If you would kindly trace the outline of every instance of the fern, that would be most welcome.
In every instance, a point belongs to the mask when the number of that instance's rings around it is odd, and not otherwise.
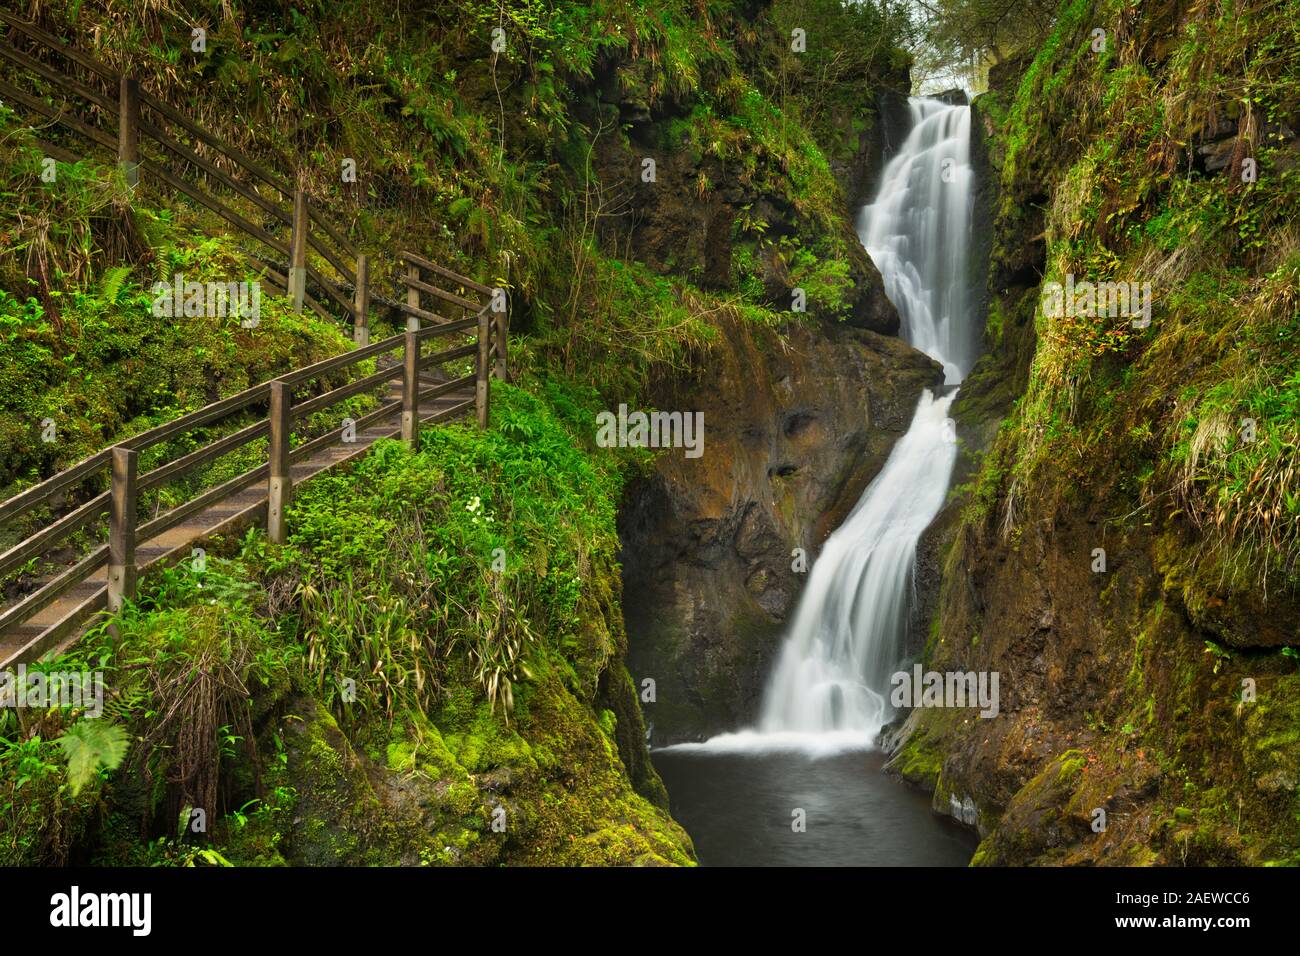
[[[128,746],[128,736],[123,726],[96,719],[83,719],[71,727],[68,732],[55,741],[62,749],[68,761],[68,783],[74,797],[93,779],[101,768],[109,770],[115,769],[123,762]]]
[[[103,277],[100,296],[107,302],[111,304],[117,304],[119,294],[127,278],[133,270],[128,266],[118,266],[107,269]]]
[[[454,200],[448,205],[447,210],[448,214],[454,218],[465,218],[476,206],[476,201],[473,197],[463,196]]]

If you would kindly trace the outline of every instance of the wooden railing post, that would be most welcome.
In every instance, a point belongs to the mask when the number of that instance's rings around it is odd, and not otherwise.
[[[490,341],[489,341],[492,319],[486,307],[478,313],[478,353],[476,383],[476,405],[479,426],[487,429],[489,420],[489,384],[488,373]]]
[[[290,247],[290,258],[288,274],[288,292],[294,311],[301,312],[304,304],[306,288],[306,265],[307,231],[309,227],[309,219],[306,193],[299,187],[295,189]]]
[[[354,297],[354,344],[359,347],[369,344],[369,311],[370,301],[369,278],[369,257],[364,253],[358,255],[356,265],[356,285]]]
[[[139,132],[140,104],[138,83],[135,79],[121,75],[119,85],[119,132],[118,159],[128,186],[133,187],[138,186],[139,176]]]
[[[418,446],[419,416],[418,400],[419,396],[419,369],[420,347],[416,331],[408,328],[405,334],[404,351],[404,366],[402,400],[401,431],[402,439],[411,450],[416,450]]]
[[[420,305],[420,290],[409,284],[409,281],[420,281],[420,269],[414,265],[409,265],[407,272],[408,283],[407,288],[407,305],[418,309]],[[418,316],[407,315],[407,330],[418,330],[420,326]]]
[[[291,426],[292,386],[280,380],[270,382],[269,445],[269,471],[267,529],[270,542],[282,545],[286,539],[286,512],[292,500],[292,481],[290,469],[289,442]]]
[[[507,353],[507,337],[509,321],[509,299],[504,289],[497,290],[504,299],[501,309],[495,313],[495,323],[496,347],[495,354],[494,377],[500,380],[506,380],[508,374]],[[494,300],[498,293],[494,292]]]
[[[134,596],[137,576],[135,559],[136,531],[136,503],[137,451],[121,446],[112,448],[111,469],[111,493],[109,539],[109,563],[107,585],[107,607],[111,613],[120,610],[124,601]]]

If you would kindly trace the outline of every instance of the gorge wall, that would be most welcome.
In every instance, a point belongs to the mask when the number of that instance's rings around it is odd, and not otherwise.
[[[1300,256],[1295,225],[1297,202],[1294,19],[1278,4],[1238,21],[1217,5],[1064,3],[1053,33],[1035,54],[995,69],[992,92],[976,101],[995,180],[986,354],[953,406],[973,471],[930,541],[943,581],[923,657],[929,669],[1000,672],[1002,712],[993,720],[939,707],[913,711],[895,745],[894,770],[934,791],[934,808],[974,824],[984,838],[975,863],[1242,864],[1297,861],[1300,823],[1300,717],[1295,647],[1300,641],[1295,565],[1296,341]],[[1150,282],[1155,302],[1151,327],[1135,326],[1127,316],[1046,314],[1039,301],[1043,283],[1076,280]],[[1293,52],[1273,57],[1278,42]]]
[[[674,453],[658,458],[652,475],[632,484],[620,520],[624,582],[623,606],[629,632],[629,668],[638,682],[648,677],[656,681],[656,702],[643,705],[656,744],[695,739],[738,727],[753,717],[783,629],[822,542],[847,514],[907,428],[922,390],[942,383],[942,368],[901,340],[845,326],[795,326],[783,341],[736,326],[729,330],[727,347],[707,382],[664,395],[663,407],[700,409],[704,414],[707,453],[697,460]],[[801,571],[795,570],[795,548],[807,554]]]
[[[323,0],[314,17],[231,1],[212,25],[212,49],[177,71],[171,44],[212,12],[193,2],[125,8],[98,0],[71,7],[41,1],[27,15],[74,47],[85,47],[268,168],[294,172],[320,209],[347,215],[375,265],[374,290],[397,288],[396,250],[407,249],[511,291],[510,381],[493,383],[491,428],[423,428],[417,454],[391,446],[297,489],[284,548],[258,537],[210,542],[203,571],[145,580],[138,604],[74,648],[73,665],[102,660],[112,646],[113,720],[132,745],[79,791],[64,787],[67,762],[54,740],[81,718],[65,713],[5,727],[0,780],[21,791],[21,816],[1,825],[6,862],[128,864],[692,864],[692,841],[667,813],[667,793],[650,763],[634,678],[661,675],[660,701],[681,703],[679,735],[720,728],[754,699],[772,639],[798,588],[790,550],[815,548],[876,470],[936,367],[891,336],[899,322],[854,232],[851,212],[880,161],[877,92],[908,87],[897,30],[870,7],[824,3],[554,5],[556,18],[509,17],[504,52],[494,42],[500,10]],[[40,447],[24,437],[55,394],[92,450],[269,374],[245,354],[274,348],[271,371],[350,347],[337,327],[267,304],[281,343],[207,324],[220,345],[220,367],[197,323],[150,322],[147,295],[154,264],[212,278],[258,274],[226,230],[164,189],[113,192],[114,220],[150,226],[137,263],[59,237],[93,235],[105,214],[76,191],[33,189],[42,155],[24,116],[3,109],[13,219],[60,224],[39,239],[70,287],[63,334],[22,302],[31,269],[6,246],[0,312],[26,342],[12,376],[13,448]],[[592,420],[620,404],[706,412],[706,464],[663,455],[647,477],[636,452],[597,447]],[[620,592],[632,622],[685,623],[682,676],[653,653],[679,636],[626,634]],[[117,182],[111,154],[65,175],[72,186]],[[177,832],[185,807],[207,812],[209,832]],[[615,507],[630,484],[622,526],[626,587],[616,552]],[[733,611],[751,623],[740,643],[720,630]],[[818,39],[804,52],[790,50],[791,21]],[[344,160],[359,160],[358,189],[338,180]],[[103,360],[84,368],[72,360],[91,340]],[[26,770],[28,750],[41,756],[39,780]],[[56,200],[32,216],[30,197]],[[60,468],[81,456],[62,444]],[[374,336],[394,317],[375,312]],[[355,672],[355,700],[339,680]],[[105,415],[125,399],[131,415]]]
[[[654,115],[626,93],[627,83],[604,83],[594,109],[616,110],[634,131],[626,142],[611,141],[597,151],[599,168],[611,179],[645,153],[671,181],[695,181],[702,175],[718,186],[705,199],[673,190],[639,188],[622,217],[638,257],[662,270],[676,269],[704,276],[707,286],[735,287],[741,263],[752,263],[771,307],[787,310],[798,282],[784,262],[781,236],[799,237],[806,245],[829,242],[847,265],[852,290],[839,316],[830,315],[814,295],[781,331],[725,320],[706,375],[674,377],[651,395],[658,408],[704,412],[706,452],[697,460],[673,451],[657,458],[651,474],[630,484],[619,520],[624,580],[623,603],[629,634],[629,669],[637,682],[653,679],[656,699],[642,704],[654,745],[704,738],[752,720],[785,623],[821,544],[849,511],[907,428],[922,389],[943,383],[941,367],[896,337],[899,319],[854,229],[854,211],[872,195],[885,158],[907,133],[906,68],[881,83],[855,90],[852,108],[836,112],[825,148],[834,178],[833,216],[818,223],[802,212],[804,196],[772,187],[770,181],[727,172],[724,164],[692,147],[662,149],[675,118],[671,109]],[[736,227],[753,217],[767,224],[760,242]]]

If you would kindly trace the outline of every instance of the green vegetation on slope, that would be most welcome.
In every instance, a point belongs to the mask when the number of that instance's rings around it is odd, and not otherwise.
[[[1079,39],[1093,23],[1111,23],[1120,10],[1073,2],[1063,10],[1057,36],[1076,41],[1069,59],[1057,65],[1050,44],[1026,74],[1010,118],[1004,175],[1013,177],[1031,135],[1024,117],[1034,104],[1056,99],[1076,76],[1078,93],[1061,109],[1077,127],[1096,131],[1059,180],[1048,215],[1046,282],[1063,282],[1069,273],[1081,280],[1150,282],[1155,304],[1152,327],[1137,330],[1126,316],[1048,316],[1039,309],[1037,350],[1027,393],[1016,413],[1017,464],[1008,494],[1014,508],[1030,486],[1054,499],[1096,468],[1100,455],[1122,454],[1137,479],[1129,491],[1136,509],[1188,516],[1204,538],[1205,560],[1223,560],[1235,576],[1282,574],[1281,585],[1299,583],[1300,475],[1294,469],[1300,438],[1295,410],[1300,399],[1300,241],[1300,170],[1280,127],[1296,128],[1293,92],[1300,79],[1300,55],[1295,44],[1295,4],[1244,16],[1231,5],[1210,4],[1186,26],[1158,71],[1135,56],[1130,38],[1117,34],[1100,55]],[[1217,176],[1196,171],[1194,151],[1221,116],[1238,120],[1240,158],[1255,161],[1258,180],[1244,183],[1239,161]]]
[[[952,728],[924,714],[905,763],[923,761],[942,737],[944,784],[978,800],[985,837],[977,862],[1227,864],[1296,862],[1300,831],[1294,692],[1300,606],[1300,488],[1297,404],[1300,400],[1300,114],[1295,113],[1300,75],[1299,8],[1294,2],[1252,6],[1214,0],[1192,6],[1067,0],[1013,94],[998,92],[977,102],[994,129],[993,163],[1000,169],[990,323],[998,339],[972,380],[1017,376],[1018,350],[1033,347],[1026,385],[967,487],[963,523],[949,552],[932,663],[1016,672],[1016,702],[992,727]],[[1139,327],[1127,315],[1064,314],[1042,308],[1041,284],[1073,281],[1151,283],[1151,326]],[[1111,813],[1106,831],[1091,827],[1098,806]]]
[[[72,797],[62,785],[51,738],[68,729],[72,712],[6,712],[4,862],[46,862],[93,850],[100,862],[204,862],[204,848],[236,863],[689,862],[690,842],[661,809],[633,790],[619,748],[645,736],[625,672],[614,522],[619,476],[616,463],[590,453],[541,398],[501,385],[493,431],[462,424],[426,431],[418,455],[386,440],[350,470],[304,485],[292,511],[290,544],[272,548],[259,531],[214,551],[200,569],[185,563],[152,579],[135,605],[85,640],[58,666],[105,670],[105,717],[129,730],[132,746],[123,767]],[[201,845],[187,827],[193,807],[208,809],[213,843]],[[641,789],[662,804],[662,787],[649,777]],[[506,808],[504,831],[491,828],[497,805]],[[553,390],[556,407],[567,407],[568,395]],[[33,813],[55,822],[34,830]],[[181,822],[159,834],[155,820]],[[142,826],[147,845],[128,836]],[[417,790],[425,811],[411,809]]]
[[[283,12],[196,0],[125,8],[108,3],[36,4],[37,20],[136,76],[146,88],[280,173],[298,168],[317,206],[347,223],[374,261],[376,287],[395,293],[396,249],[410,248],[513,291],[514,332],[528,334],[517,361],[542,370],[559,366],[599,386],[605,400],[640,400],[656,369],[685,370],[711,338],[710,317],[728,308],[767,325],[791,317],[788,287],[804,287],[810,314],[844,316],[857,250],[836,182],[809,125],[833,148],[843,145],[825,111],[834,90],[838,109],[870,112],[866,83],[899,65],[891,27],[865,9],[848,12],[836,3],[784,0],[752,24],[729,2],[694,8],[638,2],[444,6],[415,15],[394,4],[323,0]],[[106,163],[60,164],[54,184],[40,181],[42,152],[25,133],[5,137],[5,179],[0,197],[17,226],[0,234],[0,311],[9,370],[0,493],[11,493],[107,442],[344,345],[331,331],[268,302],[268,316],[251,336],[231,322],[162,322],[149,315],[144,291],[159,277],[238,280],[256,275],[234,243],[192,237],[228,231],[212,214],[173,202],[149,183],[132,199]],[[664,183],[657,200],[689,206],[714,188],[742,185],[769,213],[745,209],[736,217],[734,267],[727,287],[700,293],[698,264],[667,262],[657,273],[630,260],[621,208],[636,182],[639,159],[620,171],[593,165],[592,145],[604,135],[632,151],[625,116],[643,110],[665,130],[666,144],[718,163],[717,184],[702,171],[688,183]],[[813,37],[808,65],[771,31],[798,20]],[[41,422],[55,417],[61,440],[41,442]],[[342,162],[358,163],[358,184],[339,182]],[[189,48],[194,27],[207,29],[206,52]],[[775,272],[786,289],[764,288],[758,275]],[[505,52],[491,51],[492,29],[504,30]],[[233,207],[256,221],[262,213],[232,197]],[[106,408],[104,380],[125,400]],[[809,66],[832,55],[844,73]],[[0,117],[16,133],[17,118],[7,110]]]

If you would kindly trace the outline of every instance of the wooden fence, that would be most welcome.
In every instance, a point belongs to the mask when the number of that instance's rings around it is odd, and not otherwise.
[[[0,78],[0,96],[73,133],[86,147],[74,152],[41,140],[40,145],[54,158],[74,163],[96,145],[115,153],[128,184],[136,188],[147,178],[182,194],[213,213],[261,248],[247,255],[261,269],[268,284],[291,297],[296,310],[308,306],[324,318],[331,318],[331,306],[358,325],[364,324],[370,299],[368,262],[334,223],[313,205],[302,188],[283,179],[143,89],[135,79],[118,73],[37,26],[0,10],[0,25],[10,27],[10,37],[0,40],[0,57],[30,82],[36,76],[66,97],[60,106]],[[239,196],[267,218],[259,225],[204,186],[213,185]],[[318,255],[321,269],[309,262],[309,252]]]
[[[471,396],[422,419],[425,425],[448,420],[475,409],[481,427],[489,423],[489,376],[505,378],[505,324],[487,303],[476,307],[465,300],[474,313],[466,318],[418,327],[282,375],[124,440],[0,504],[0,527],[11,523],[108,473],[110,486],[28,536],[0,556],[0,578],[10,574],[107,515],[108,539],[31,593],[0,610],[0,635],[12,632],[107,564],[107,587],[82,607],[83,614],[64,619],[27,642],[5,665],[35,659],[61,641],[90,615],[105,609],[113,611],[133,595],[137,576],[136,541],[151,539],[178,526],[198,512],[266,480],[267,537],[282,544],[286,535],[285,515],[292,498],[291,465],[401,411],[401,438],[412,447],[417,443],[423,408],[436,399],[473,390]],[[193,472],[262,437],[269,438],[267,462],[199,493],[188,501],[144,522],[137,521],[139,496]],[[291,446],[294,423],[355,396],[379,389],[399,379],[401,394],[333,431]],[[136,469],[140,452],[199,429],[210,428],[261,406],[268,410],[258,420],[140,475]],[[366,359],[378,359],[379,369],[294,404],[294,390],[355,367]],[[439,365],[474,358],[474,372],[426,386],[421,375]],[[460,335],[473,340],[423,355],[425,341]]]
[[[357,251],[340,229],[311,204],[306,194],[114,71],[32,24],[0,10],[0,25],[11,29],[0,41],[0,58],[29,76],[35,75],[70,98],[57,106],[0,78],[0,97],[26,108],[94,146],[114,151],[127,183],[135,189],[150,179],[195,201],[268,251],[277,264],[249,255],[274,287],[326,318],[332,307],[352,320],[354,349],[290,372],[116,443],[0,504],[0,528],[24,522],[19,541],[0,556],[0,581],[37,559],[46,560],[73,536],[107,524],[107,536],[0,609],[0,666],[13,666],[67,646],[93,614],[117,609],[134,594],[139,572],[137,545],[181,528],[202,511],[245,494],[264,479],[267,533],[274,543],[286,540],[285,516],[293,495],[292,467],[370,427],[400,414],[400,437],[414,447],[421,427],[476,410],[479,426],[489,424],[489,377],[507,378],[508,305],[504,293],[407,251],[397,257],[405,269],[406,302],[388,302],[370,287],[370,256]],[[265,437],[269,446],[265,462],[145,521],[138,518],[141,498]],[[386,390],[377,407],[340,428],[292,445],[295,423],[350,398]],[[223,425],[232,431],[140,474],[140,454],[177,438]],[[406,318],[406,331],[371,344],[370,318],[375,298]],[[205,187],[214,184],[238,196],[266,216],[270,225],[258,225]],[[372,358],[377,369],[333,388],[325,385]],[[423,355],[425,341],[459,336],[469,341]],[[58,620],[30,634],[32,618],[55,607]],[[72,163],[81,155],[43,141],[47,155]],[[453,377],[442,366],[472,360],[473,373]],[[314,382],[318,393],[295,402],[295,392]],[[88,588],[93,592],[83,599],[69,596]],[[310,262],[314,252],[328,276]],[[106,569],[103,586],[92,586]],[[32,521],[48,511],[50,520]]]

